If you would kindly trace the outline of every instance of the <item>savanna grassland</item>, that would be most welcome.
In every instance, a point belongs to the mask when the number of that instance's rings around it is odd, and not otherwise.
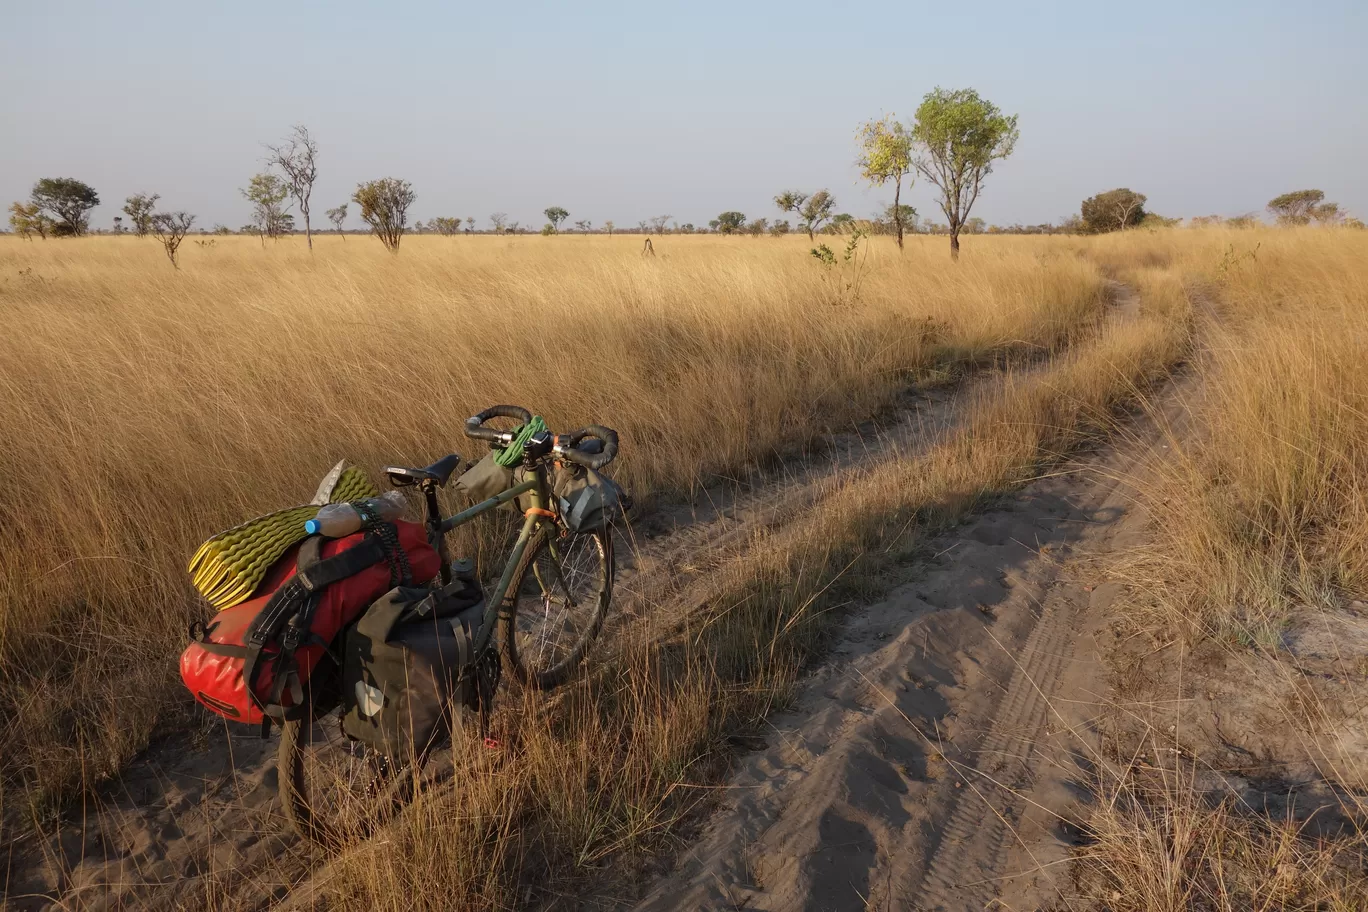
[[[603,876],[604,865],[656,855],[729,761],[728,737],[783,704],[843,610],[880,591],[889,569],[984,504],[1026,485],[1081,448],[1113,439],[1122,423],[1165,395],[1181,366],[1191,427],[1173,431],[1174,457],[1136,481],[1135,498],[1161,517],[1147,547],[1118,557],[1115,573],[1131,581],[1130,634],[1278,659],[1278,632],[1305,608],[1331,614],[1368,597],[1368,375],[1358,368],[1368,345],[1368,234],[1312,229],[1143,229],[1099,237],[970,237],[957,264],[937,238],[866,240],[855,264],[823,268],[804,239],[666,237],[643,259],[640,238],[406,238],[397,257],[363,238],[318,237],[312,256],[296,238],[264,245],[239,237],[183,249],[179,271],[151,244],[124,237],[41,242],[0,239],[0,427],[0,471],[10,482],[0,499],[0,706],[10,723],[1,764],[7,821],[37,820],[117,776],[157,732],[174,733],[192,714],[174,668],[188,622],[202,615],[183,570],[186,557],[211,532],[308,497],[333,462],[424,464],[450,451],[479,456],[460,431],[465,417],[493,402],[520,402],[560,429],[597,421],[618,428],[625,445],[614,475],[636,494],[642,514],[693,498],[710,484],[797,457],[827,435],[890,412],[907,390],[986,378],[953,427],[921,452],[889,454],[832,476],[802,516],[737,546],[694,596],[682,627],[629,629],[543,714],[528,713],[517,761],[479,772],[460,790],[426,795],[385,834],[334,859],[318,895],[340,908],[516,908],[537,888],[563,891]],[[1123,769],[1099,786],[1103,801],[1081,862],[1115,909],[1358,908],[1359,868],[1341,862],[1356,836],[1316,843],[1293,822],[1257,823],[1188,789],[1138,788]],[[1322,736],[1322,770],[1352,796],[1365,784],[1342,753],[1324,760],[1352,718],[1301,715]],[[1345,799],[1345,817],[1362,820],[1356,798]]]

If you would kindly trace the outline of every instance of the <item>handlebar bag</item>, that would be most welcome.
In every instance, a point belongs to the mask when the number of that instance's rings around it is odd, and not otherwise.
[[[620,519],[632,505],[629,495],[613,480],[591,469],[572,463],[565,463],[557,468],[553,478],[552,489],[562,521],[572,532],[581,532],[603,527]]]
[[[337,540],[311,536],[289,551],[271,566],[252,598],[218,613],[212,622],[191,625],[191,641],[180,660],[182,680],[199,703],[230,720],[254,724],[302,717],[310,705],[323,712],[336,697],[336,675],[325,676],[333,686],[310,687],[310,679],[322,663],[336,663],[328,651],[340,632],[397,582],[420,584],[435,578],[441,559],[428,542],[423,524],[402,521],[385,523]]]

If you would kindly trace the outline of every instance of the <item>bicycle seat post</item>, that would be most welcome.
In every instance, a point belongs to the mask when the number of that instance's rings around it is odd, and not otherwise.
[[[442,530],[442,520],[437,495],[437,482],[432,479],[425,479],[419,484],[425,499],[425,525],[429,542],[438,552],[440,564],[440,579],[443,586],[449,585],[452,580],[446,537]]]

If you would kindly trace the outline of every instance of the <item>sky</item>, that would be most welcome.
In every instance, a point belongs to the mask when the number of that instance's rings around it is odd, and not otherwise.
[[[862,121],[889,113],[908,118],[931,89],[971,87],[1021,120],[1018,148],[989,178],[974,214],[998,224],[1056,222],[1094,193],[1122,185],[1149,195],[1149,210],[1172,216],[1255,213],[1279,192],[1315,186],[1355,215],[1368,219],[1368,4],[1365,0],[1081,2],[711,2],[356,2],[352,0],[218,3],[87,0],[0,0],[0,202],[25,199],[38,177],[71,176],[95,186],[102,200],[91,225],[108,228],[128,194],[155,191],[163,206],[236,228],[250,219],[239,190],[263,164],[264,143],[282,140],[296,122],[306,125],[321,144],[313,217],[347,199],[359,181],[390,175],[409,180],[417,195],[410,217],[475,216],[483,229],[495,211],[536,229],[549,205],[567,208],[571,218],[629,226],[657,214],[700,225],[732,208],[753,217],[781,217],[771,199],[783,189],[830,189],[840,210],[867,217],[891,200],[891,191],[863,186],[855,166],[855,132]],[[919,180],[906,197],[921,213],[940,221],[931,187]]]

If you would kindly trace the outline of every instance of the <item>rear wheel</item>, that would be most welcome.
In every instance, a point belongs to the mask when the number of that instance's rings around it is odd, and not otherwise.
[[[294,830],[307,841],[333,850],[365,838],[373,826],[385,820],[406,801],[413,786],[414,765],[397,765],[367,747],[346,738],[340,727],[340,715],[335,712],[319,720],[303,719],[283,723],[278,756],[279,790],[285,815]]]
[[[540,690],[561,685],[572,674],[600,632],[611,598],[613,570],[612,536],[608,528],[562,536],[557,526],[545,525],[535,534],[517,569],[501,613],[501,636],[508,667],[523,684]]]

